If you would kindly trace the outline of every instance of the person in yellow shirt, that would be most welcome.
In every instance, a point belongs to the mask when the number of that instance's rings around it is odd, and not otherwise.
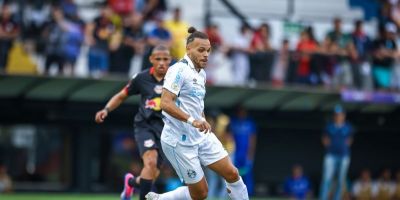
[[[173,14],[173,19],[165,21],[164,23],[164,27],[172,34],[172,45],[170,50],[171,54],[172,57],[176,60],[180,60],[185,55],[186,49],[186,39],[188,35],[187,31],[189,26],[187,23],[181,20],[181,9],[178,7],[174,9]]]

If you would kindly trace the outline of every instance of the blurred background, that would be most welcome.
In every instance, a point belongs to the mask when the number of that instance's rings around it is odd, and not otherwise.
[[[133,135],[133,117],[137,110],[138,97],[132,97],[122,106],[113,112],[103,125],[94,124],[95,112],[103,107],[109,98],[123,88],[132,75],[152,66],[147,57],[156,44],[166,44],[170,49],[175,62],[184,55],[188,27],[193,26],[208,34],[213,47],[207,68],[208,88],[205,102],[208,118],[245,180],[251,195],[262,199],[277,197],[297,199],[325,199],[339,195],[338,199],[400,199],[400,52],[398,48],[400,41],[400,0],[200,0],[194,1],[172,0],[0,0],[0,192],[17,194],[47,192],[76,193],[111,193],[116,199],[123,186],[122,177],[128,170],[138,175],[142,165]],[[158,191],[170,190],[181,185],[174,171],[166,164],[157,183]],[[222,183],[213,173],[207,172],[211,197],[226,197]]]

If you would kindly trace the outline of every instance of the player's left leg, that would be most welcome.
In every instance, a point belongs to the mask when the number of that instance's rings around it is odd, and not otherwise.
[[[139,151],[141,155],[143,162],[143,168],[139,176],[135,177],[129,173],[125,176],[125,188],[121,196],[121,200],[130,200],[132,192],[129,192],[134,188],[139,188],[140,190],[139,196],[140,196],[139,200],[146,200],[145,196],[150,192],[153,186],[155,179],[159,176],[160,172],[158,167],[160,166],[162,159],[160,155],[161,147],[159,140],[152,131],[147,128],[137,126],[135,129],[135,139],[137,143]]]
[[[156,180],[160,173],[160,171],[158,168],[158,154],[157,150],[153,149],[152,150],[148,150],[144,153],[142,157],[144,165],[139,176],[136,177],[129,173],[125,176],[125,187],[123,194],[121,195],[121,199],[126,200],[130,199],[131,195],[131,193],[134,191],[130,192],[129,190],[132,190],[132,188],[139,188],[140,190],[139,197],[140,195],[140,200],[144,200],[145,199],[145,195],[149,193],[151,190],[153,186],[154,181]],[[126,191],[128,190],[128,193]]]
[[[229,195],[231,199],[236,200],[245,200],[249,199],[247,190],[246,186],[243,181],[238,172],[237,168],[233,165],[228,156],[227,156],[214,163],[207,166],[207,167],[211,169],[221,176],[226,180],[227,190]]]
[[[145,195],[151,191],[154,182],[160,173],[158,168],[157,167],[158,154],[157,150],[153,149],[154,150],[149,150],[144,153],[142,157],[144,165],[144,166],[141,172],[140,177],[138,177],[137,182],[140,182],[140,200],[144,200],[145,199]]]
[[[239,174],[237,168],[233,164],[230,159],[227,152],[223,147],[221,143],[213,133],[209,134],[206,140],[199,145],[199,157],[203,164],[224,178],[226,182],[228,194],[231,199],[236,200],[249,200],[247,189],[243,181]]]

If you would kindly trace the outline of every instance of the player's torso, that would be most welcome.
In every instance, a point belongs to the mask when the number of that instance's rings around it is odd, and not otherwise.
[[[161,101],[161,97],[163,82],[163,80],[158,81],[158,80],[154,78],[155,77],[150,74],[144,74],[140,75],[142,76],[139,83],[137,84],[140,84],[140,100],[139,113],[135,116],[135,121],[141,121],[143,117],[147,119],[148,120],[161,120],[162,115],[161,114],[161,109],[160,105]]]
[[[171,66],[174,67],[180,67],[181,75],[176,78],[180,79],[183,78],[183,84],[177,96],[176,103],[177,107],[194,118],[197,119],[201,119],[204,108],[204,100],[206,92],[205,84],[206,80],[206,76],[204,70],[198,72],[194,69],[181,60],[179,64],[181,66]],[[201,142],[204,138],[205,134],[200,132],[195,128],[189,124],[185,122],[180,121],[176,119],[164,112],[163,114],[166,116],[164,120],[165,124],[161,138],[165,141],[172,145],[176,144],[178,142],[184,145],[195,145]]]
[[[198,119],[202,117],[202,113],[204,109],[204,100],[206,92],[205,83],[205,76],[202,71],[199,73],[189,68],[190,69],[185,69],[185,81],[183,87],[182,87],[177,99],[178,101],[177,103],[179,107],[195,118]]]

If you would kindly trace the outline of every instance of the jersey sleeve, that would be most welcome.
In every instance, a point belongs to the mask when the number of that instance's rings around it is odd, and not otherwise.
[[[125,93],[129,96],[132,95],[134,95],[140,93],[139,80],[138,82],[139,77],[138,74],[135,74],[124,88]]]
[[[169,68],[165,77],[163,88],[164,88],[178,96],[181,89],[184,83],[184,75],[183,68],[179,66],[174,66],[170,68]]]

